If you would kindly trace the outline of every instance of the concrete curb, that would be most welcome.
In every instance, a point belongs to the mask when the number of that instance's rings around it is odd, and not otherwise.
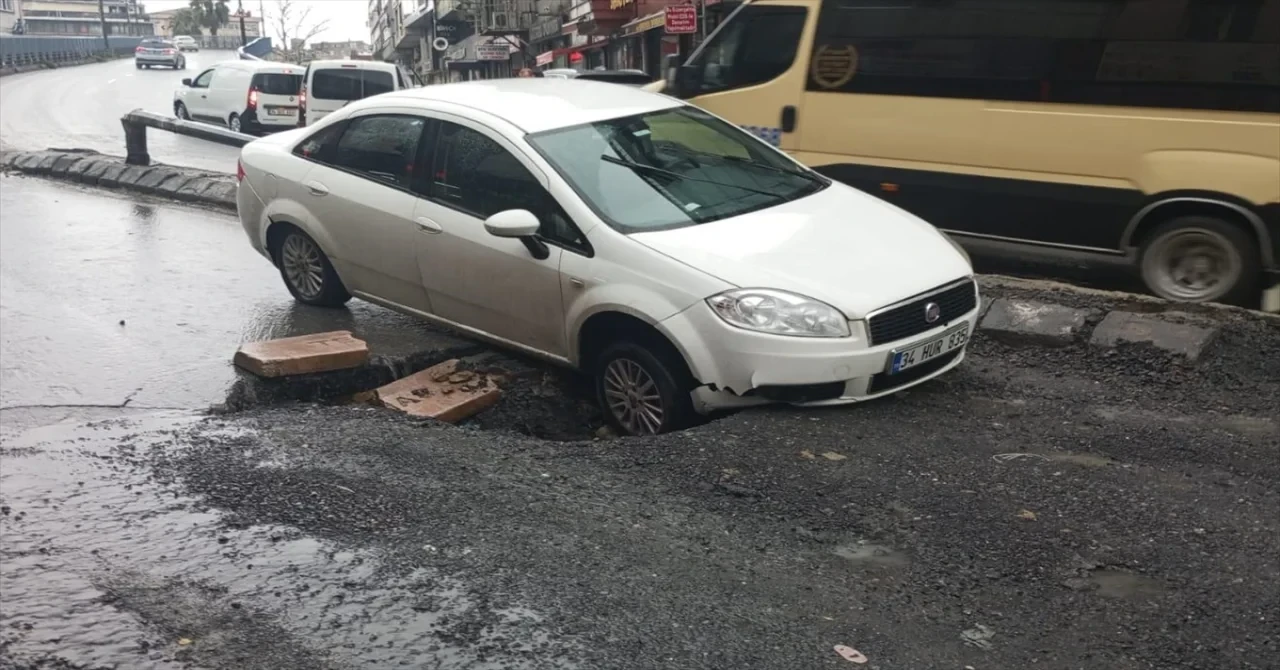
[[[0,77],[54,69],[106,62],[132,57],[131,55],[116,55],[99,58],[91,58],[59,63],[51,62],[19,66],[0,68]]]
[[[207,205],[232,211],[236,210],[236,184],[233,176],[188,168],[163,165],[133,166],[125,164],[124,159],[87,150],[67,149],[53,149],[44,151],[6,152],[0,160],[3,170],[64,180],[89,185],[168,197],[184,202]]]

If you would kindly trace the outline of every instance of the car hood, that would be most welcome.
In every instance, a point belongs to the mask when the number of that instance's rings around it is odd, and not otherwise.
[[[939,230],[905,210],[839,183],[814,194],[789,203],[736,217],[677,229],[633,234],[630,238],[652,249],[734,285],[746,288],[772,288],[790,291],[821,300],[841,310],[849,319],[859,319],[874,310],[973,273],[968,261]]]

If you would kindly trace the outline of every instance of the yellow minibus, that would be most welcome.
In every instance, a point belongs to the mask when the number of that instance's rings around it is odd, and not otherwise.
[[[816,170],[909,210],[951,234],[970,250],[1118,261],[1136,267],[1150,292],[1171,300],[1238,302],[1280,312],[1280,0],[754,0],[740,4],[682,65],[668,69],[664,89],[752,131]]]

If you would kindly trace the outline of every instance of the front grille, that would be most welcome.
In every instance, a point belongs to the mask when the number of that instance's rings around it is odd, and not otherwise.
[[[873,376],[868,386],[867,393],[869,395],[883,392],[918,381],[942,369],[955,360],[965,350],[961,348],[938,357],[896,374],[881,373]]]
[[[977,305],[977,295],[974,282],[970,279],[938,293],[928,293],[921,297],[873,316],[868,321],[870,344],[874,346],[907,338],[947,324],[973,310]],[[926,307],[931,302],[940,306],[940,317],[931,323],[926,320]]]

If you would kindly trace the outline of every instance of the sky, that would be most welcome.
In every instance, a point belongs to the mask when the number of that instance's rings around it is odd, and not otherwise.
[[[327,19],[327,28],[312,39],[318,41],[338,41],[357,40],[369,42],[370,35],[367,25],[368,0],[292,0],[295,17],[305,6],[311,9],[308,23],[312,25]],[[279,0],[242,0],[245,10],[252,12],[255,16],[260,14],[260,4],[267,18],[266,31],[278,39],[272,20],[278,13]],[[168,10],[189,6],[189,0],[140,0],[148,11]],[[228,5],[233,13],[237,8],[237,0],[229,0]]]

